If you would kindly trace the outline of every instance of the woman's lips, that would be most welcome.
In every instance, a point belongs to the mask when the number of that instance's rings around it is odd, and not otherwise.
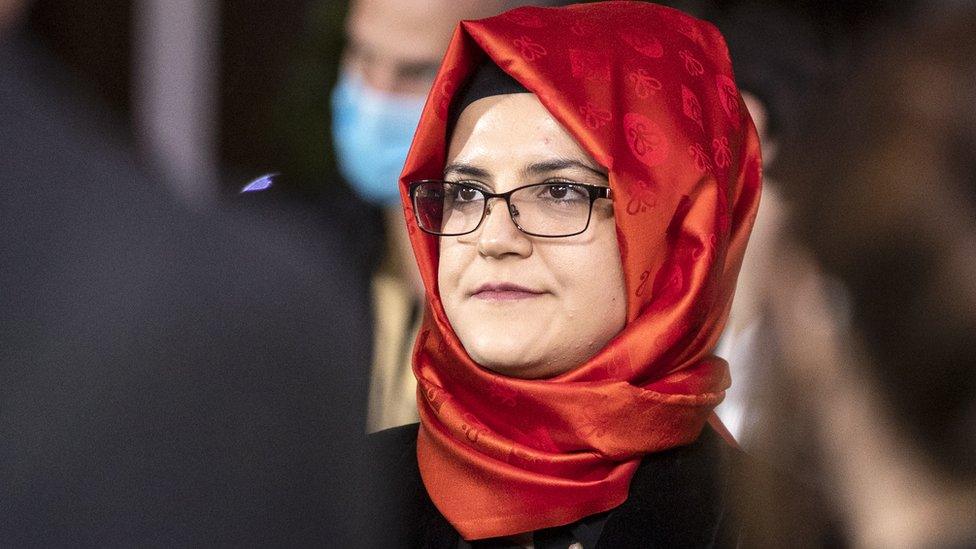
[[[471,295],[472,297],[487,301],[514,301],[534,298],[545,293],[545,292],[524,287],[515,284],[501,283],[489,283],[478,287]]]

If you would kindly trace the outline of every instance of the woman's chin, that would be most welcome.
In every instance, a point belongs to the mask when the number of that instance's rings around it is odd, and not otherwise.
[[[496,347],[489,347],[483,354],[477,351],[469,352],[473,360],[483,368],[504,376],[522,379],[541,379],[555,376],[560,373],[560,368],[553,361],[542,358],[531,358],[531,354],[525,351],[513,350],[511,354],[502,352]]]

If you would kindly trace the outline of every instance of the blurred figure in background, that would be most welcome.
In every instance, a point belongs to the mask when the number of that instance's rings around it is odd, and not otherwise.
[[[764,192],[748,249],[745,257],[729,319],[717,352],[729,361],[733,383],[716,411],[739,442],[747,449],[755,438],[762,436],[772,418],[764,413],[763,402],[767,397],[770,369],[776,361],[776,342],[770,326],[769,311],[770,289],[777,281],[777,256],[798,244],[788,224],[789,206],[783,196],[783,189],[792,183],[776,178],[777,156],[780,143],[803,133],[811,98],[821,95],[826,73],[826,55],[809,22],[794,12],[765,3],[742,2],[730,7],[703,10],[725,35],[736,67],[736,79],[743,91],[743,98],[756,124],[762,146],[764,173]]]
[[[505,0],[352,0],[347,20],[348,43],[343,54],[339,80],[331,94],[333,140],[339,172],[361,200],[383,211],[384,237],[382,257],[372,275],[373,337],[373,363],[369,393],[368,430],[374,431],[417,421],[416,384],[409,360],[423,309],[423,288],[408,239],[397,184],[426,97],[454,29],[460,20],[487,17],[528,2]]]
[[[24,11],[24,4],[1,1],[0,10],[0,352],[0,546],[51,546],[342,545],[359,508],[351,492],[365,420],[365,378],[370,350],[362,335],[369,332],[368,287],[346,267],[337,228],[310,244],[302,227],[267,223],[257,218],[220,212],[193,213],[182,206],[158,179],[146,173],[107,123],[100,107],[79,100],[76,83],[22,31],[13,15]]]
[[[774,286],[772,318],[796,392],[782,411],[801,409],[810,414],[825,466],[827,486],[850,521],[855,542],[865,547],[973,546],[976,542],[976,332],[976,110],[976,13],[971,6],[939,7],[912,16],[911,23],[887,20],[863,41],[838,93],[822,98],[817,121],[781,161],[795,212],[793,225],[812,254],[795,253],[778,261],[783,282]]]
[[[0,27],[1,37],[7,34],[18,25],[27,6],[26,0],[0,0]]]

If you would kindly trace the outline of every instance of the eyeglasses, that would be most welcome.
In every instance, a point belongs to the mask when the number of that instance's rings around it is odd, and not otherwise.
[[[492,193],[472,183],[452,182],[437,180],[424,180],[411,183],[409,189],[418,226],[425,232],[439,236],[459,236],[476,231],[490,210],[490,199],[497,198],[504,200],[513,223],[521,232],[538,237],[566,237],[581,234],[589,227],[593,203],[600,198],[612,199],[612,193],[608,187],[564,181],[540,183],[519,187],[503,193]]]

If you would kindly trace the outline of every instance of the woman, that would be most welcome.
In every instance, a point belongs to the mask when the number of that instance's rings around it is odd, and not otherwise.
[[[637,2],[608,2],[555,9],[521,8],[493,18],[461,24],[446,55],[423,114],[401,181],[409,229],[430,304],[414,350],[421,425],[381,433],[376,440],[384,454],[384,491],[406,498],[379,502],[378,515],[396,514],[402,522],[383,531],[406,545],[445,546],[644,546],[662,544],[704,545],[736,540],[727,509],[726,469],[738,458],[707,422],[729,383],[726,364],[711,354],[730,305],[736,277],[760,195],[760,151],[754,127],[738,95],[724,41],[714,27],[669,8]]]

